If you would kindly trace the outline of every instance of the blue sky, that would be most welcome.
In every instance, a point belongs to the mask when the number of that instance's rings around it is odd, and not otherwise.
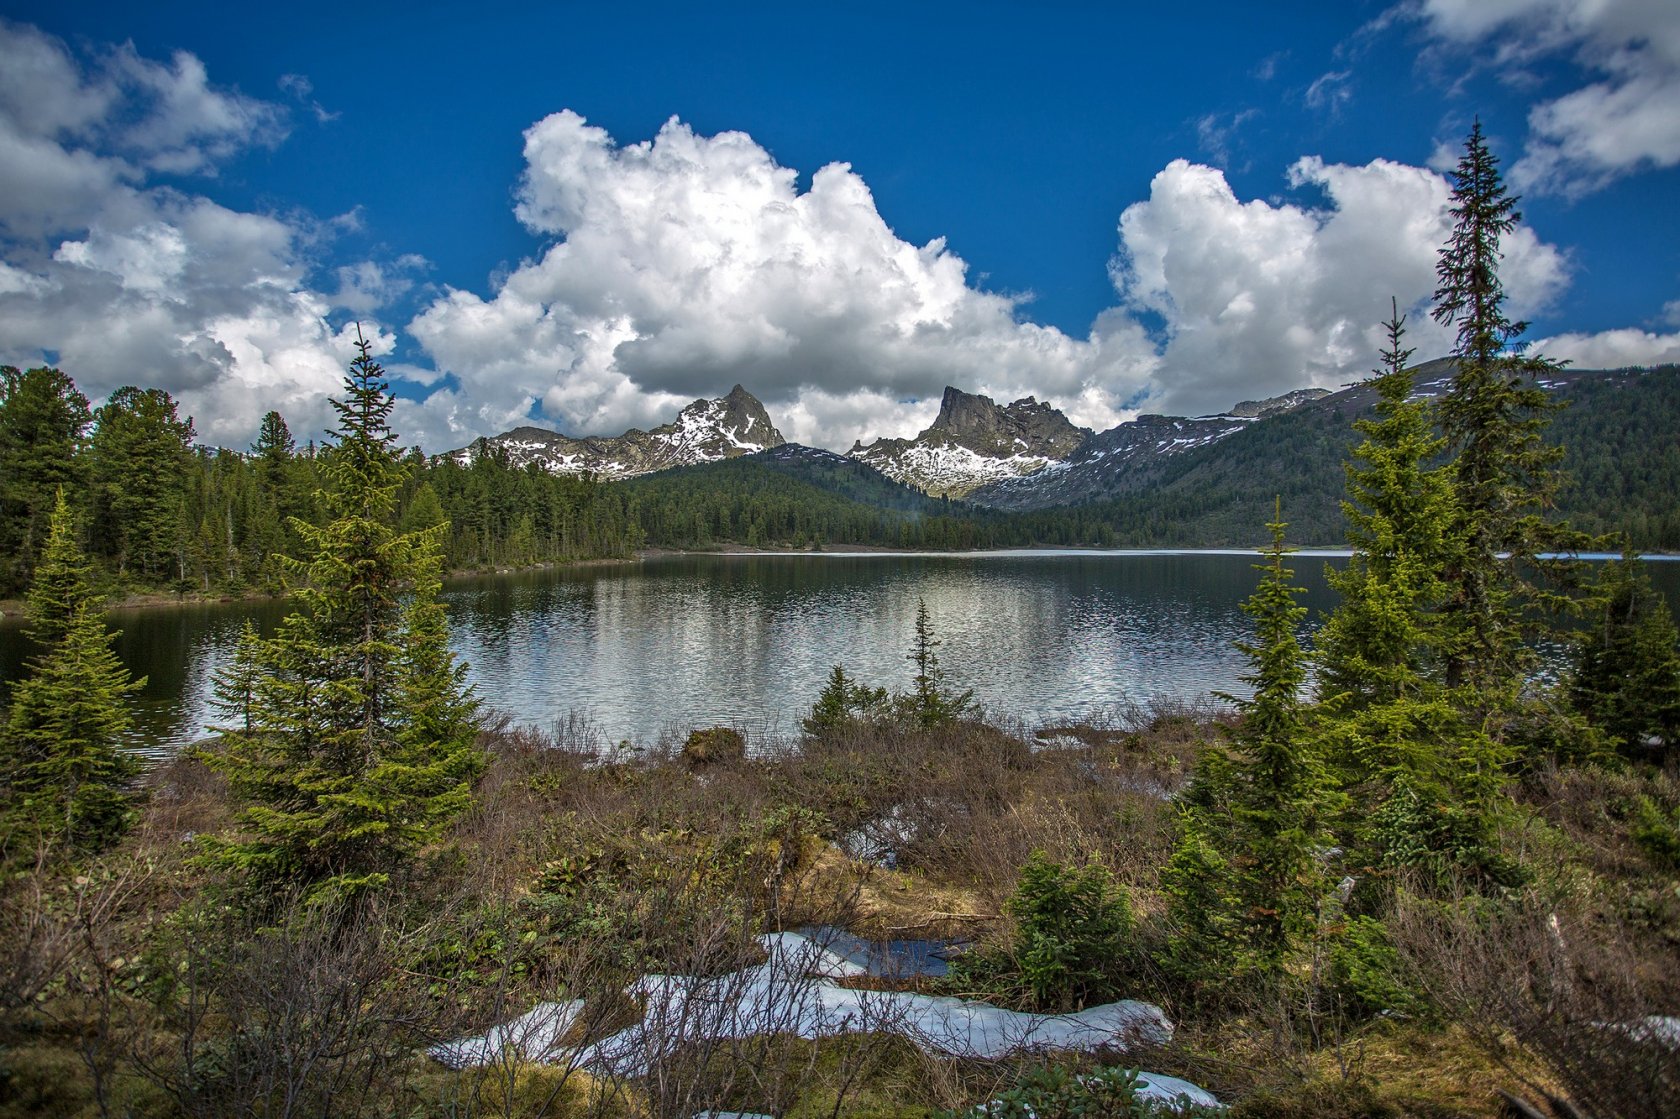
[[[4,4],[0,91],[0,361],[57,361],[95,398],[131,381],[170,388],[207,440],[241,446],[272,406],[303,436],[319,430],[344,361],[346,324],[360,319],[400,382],[403,432],[436,452],[529,419],[576,434],[660,423],[687,401],[746,383],[790,437],[842,449],[859,436],[912,433],[931,418],[944,383],[1006,399],[1034,393],[1097,428],[1144,410],[1198,413],[1311,383],[1335,387],[1368,371],[1390,295],[1415,312],[1427,309],[1449,165],[1477,113],[1523,198],[1525,222],[1505,262],[1510,299],[1548,351],[1590,366],[1680,359],[1680,6],[1654,0],[1412,0],[1396,4],[675,5],[286,5]],[[1420,359],[1445,349],[1446,332],[1413,313]]]

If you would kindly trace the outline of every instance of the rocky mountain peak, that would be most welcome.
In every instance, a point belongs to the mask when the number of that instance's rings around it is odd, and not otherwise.
[[[737,383],[725,396],[716,400],[698,400],[683,412],[685,416],[692,410],[699,410],[718,426],[719,431],[732,437],[737,445],[752,445],[762,450],[781,445],[786,441],[775,427],[762,403],[742,386]]]
[[[947,387],[942,395],[940,411],[934,422],[913,440],[881,439],[867,446],[856,445],[849,454],[874,466],[890,477],[935,494],[959,497],[990,481],[1031,473],[1063,459],[1092,434],[1072,424],[1057,409],[1030,396],[1000,407],[989,397]]]
[[[1304,388],[1262,400],[1240,402],[1228,411],[1228,415],[1241,418],[1262,418],[1287,412],[1318,399],[1330,395],[1330,390],[1319,388]]]

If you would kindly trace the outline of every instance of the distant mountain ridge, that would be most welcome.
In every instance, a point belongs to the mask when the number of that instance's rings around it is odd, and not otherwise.
[[[675,421],[646,431],[631,429],[619,436],[574,438],[546,429],[526,425],[495,436],[483,437],[468,446],[447,454],[465,465],[490,448],[506,455],[513,466],[521,467],[533,463],[555,473],[592,473],[609,478],[626,478],[679,466],[695,465],[767,450],[786,443],[757,399],[737,383],[724,398],[696,400],[681,411]]]
[[[896,480],[931,493],[998,509],[1029,510],[1099,498],[1142,484],[1162,459],[1222,440],[1260,419],[1285,413],[1329,395],[1327,390],[1310,387],[1265,400],[1241,402],[1225,414],[1201,417],[1175,417],[1147,414],[1097,434],[1074,425],[1052,406],[1029,397],[1001,407],[987,397],[946,388],[937,420],[914,439],[879,439],[867,446],[859,443],[848,453]]]
[[[868,444],[858,441],[846,456],[898,482],[937,498],[952,498],[1003,510],[1029,510],[1099,499],[1144,485],[1162,459],[1221,440],[1257,420],[1291,411],[1328,394],[1323,389],[1302,389],[1268,400],[1246,401],[1218,416],[1188,418],[1145,415],[1098,434],[1073,424],[1056,407],[1030,396],[999,406],[989,397],[946,387],[936,420],[913,439],[879,438]],[[607,479],[631,478],[676,467],[698,465],[773,449],[787,444],[761,403],[738,384],[723,398],[693,401],[673,422],[647,431],[632,429],[618,436],[573,437],[530,425],[481,439],[447,455],[466,465],[488,449],[505,456],[513,467],[535,464],[554,473],[591,473]]]

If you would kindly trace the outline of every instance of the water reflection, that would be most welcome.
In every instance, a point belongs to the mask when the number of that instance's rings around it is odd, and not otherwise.
[[[549,726],[580,709],[612,740],[651,741],[661,733],[726,722],[760,735],[793,731],[835,662],[866,682],[894,689],[907,688],[912,671],[906,659],[919,599],[926,601],[942,644],[937,651],[953,685],[972,689],[990,713],[1036,722],[1080,717],[1106,705],[1161,697],[1198,699],[1213,691],[1240,693],[1243,662],[1231,643],[1250,632],[1239,606],[1256,585],[1253,555],[1210,553],[1048,553],[970,555],[657,556],[638,563],[457,580],[446,589],[457,652],[470,664],[469,677],[487,705],[524,723]],[[150,680],[139,701],[137,745],[163,750],[200,737],[211,718],[210,685],[248,618],[268,633],[286,611],[280,602],[114,612],[122,660]],[[1312,625],[1334,604],[1323,578],[1324,557],[1302,553],[1292,560]],[[15,618],[0,625],[0,678],[15,678],[27,653]],[[1675,601],[1680,599],[1680,563],[1653,563],[1651,576]]]

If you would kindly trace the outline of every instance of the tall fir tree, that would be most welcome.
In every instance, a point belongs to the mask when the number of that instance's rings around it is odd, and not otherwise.
[[[176,402],[163,389],[119,388],[98,411],[91,446],[97,541],[120,571],[152,583],[181,575],[181,556],[191,530],[183,521],[189,473],[193,465],[192,442],[194,435],[192,420],[178,418]]]
[[[1507,189],[1477,120],[1457,166],[1451,200],[1453,231],[1438,255],[1434,319],[1456,328],[1455,373],[1439,405],[1439,419],[1452,455],[1458,503],[1458,548],[1445,573],[1449,591],[1444,610],[1453,631],[1447,662],[1449,682],[1471,684],[1495,705],[1514,696],[1529,664],[1523,631],[1525,612],[1534,603],[1558,606],[1562,601],[1540,590],[1528,573],[1546,568],[1541,555],[1580,546],[1579,538],[1547,520],[1562,482],[1557,466],[1563,449],[1546,445],[1541,435],[1558,405],[1537,380],[1560,367],[1548,359],[1522,353],[1516,342],[1528,325],[1509,317],[1499,273],[1503,242],[1522,217]]]
[[[956,693],[945,688],[945,675],[936,650],[942,643],[934,634],[930,613],[924,600],[919,599],[912,647],[907,659],[917,668],[912,681],[912,691],[901,699],[901,705],[910,718],[924,729],[949,724],[967,714],[973,706],[973,690]]]
[[[329,486],[320,497],[328,518],[322,526],[293,521],[311,554],[290,562],[300,605],[268,640],[242,640],[240,657],[223,682],[225,726],[218,728],[223,748],[208,755],[245,803],[239,835],[210,841],[211,859],[264,880],[302,884],[317,898],[341,898],[382,885],[419,849],[436,838],[470,801],[470,787],[482,764],[476,749],[476,707],[447,646],[447,624],[438,596],[438,528],[407,534],[395,529],[396,493],[404,477],[388,418],[394,402],[366,342],[360,339],[342,399],[332,402],[339,417],[336,443],[320,457]]]
[[[1317,637],[1318,695],[1332,708],[1358,707],[1400,698],[1440,669],[1441,643],[1435,612],[1448,591],[1441,575],[1452,555],[1456,500],[1451,470],[1435,463],[1446,442],[1434,432],[1432,403],[1413,396],[1414,379],[1407,362],[1413,351],[1404,346],[1404,319],[1395,306],[1387,323],[1388,347],[1382,354],[1382,368],[1369,383],[1378,394],[1374,418],[1355,420],[1354,429],[1364,436],[1346,469],[1347,497],[1342,503],[1352,555],[1347,566],[1326,576],[1342,600]]]
[[[138,766],[123,742],[130,725],[128,697],[145,683],[134,679],[110,649],[115,635],[106,628],[98,599],[87,586],[87,563],[76,541],[75,519],[61,491],[50,521],[45,549],[26,603],[32,639],[43,649],[13,690],[11,708],[1,737],[6,787],[6,849],[14,851],[45,840],[71,851],[94,851],[109,845],[125,830],[134,795],[131,785]]]
[[[1431,402],[1414,396],[1403,322],[1396,305],[1386,326],[1388,339],[1381,370],[1371,383],[1378,393],[1375,418],[1355,421],[1363,438],[1347,467],[1347,499],[1343,503],[1352,555],[1346,567],[1327,576],[1342,599],[1318,634],[1320,738],[1348,797],[1342,838],[1355,866],[1428,868],[1436,878],[1449,878],[1463,863],[1486,863],[1491,835],[1479,786],[1462,786],[1464,775],[1499,769],[1504,756],[1497,743],[1464,716],[1475,700],[1445,684],[1448,638],[1440,609],[1450,591],[1443,577],[1457,553],[1457,492],[1452,465],[1435,465],[1445,441],[1433,431]]]

